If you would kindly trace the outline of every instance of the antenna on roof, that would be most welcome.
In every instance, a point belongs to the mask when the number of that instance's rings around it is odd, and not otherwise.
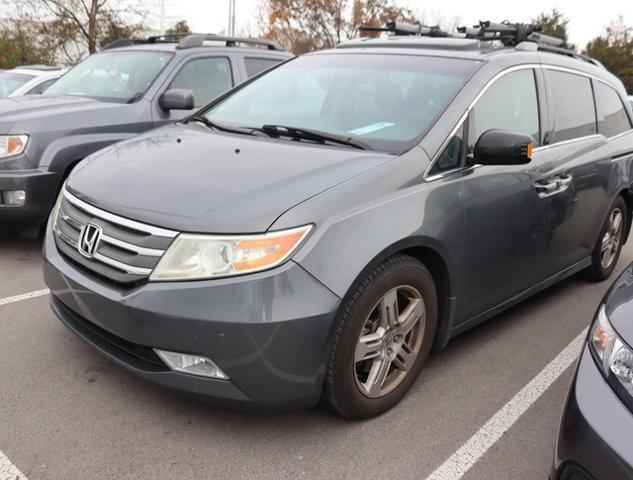
[[[425,26],[419,23],[412,24],[403,22],[389,21],[384,27],[364,26],[360,27],[359,32],[385,32],[390,33],[395,36],[417,36],[440,37],[450,37],[451,35],[447,32],[442,31],[439,26]]]

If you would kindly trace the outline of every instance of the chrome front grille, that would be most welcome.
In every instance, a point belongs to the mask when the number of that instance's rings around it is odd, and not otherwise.
[[[56,224],[54,228],[56,244],[61,253],[88,272],[100,279],[109,283],[122,286],[132,286],[146,281],[155,266],[178,232],[148,225],[115,215],[97,208],[64,191]],[[81,234],[88,223],[101,229],[99,241],[94,252],[88,255],[80,250],[82,240]]]

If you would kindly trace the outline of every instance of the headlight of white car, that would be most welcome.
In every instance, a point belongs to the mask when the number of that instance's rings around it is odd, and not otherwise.
[[[282,264],[297,250],[312,230],[312,224],[301,227],[258,235],[220,236],[213,235],[181,234],[177,237],[164,254],[150,276],[150,281],[166,281],[193,280],[240,275],[269,269]]]
[[[633,399],[633,351],[618,335],[611,325],[606,313],[605,307],[601,306],[590,334],[589,341],[590,347],[602,372],[612,386],[621,395],[627,395],[623,400],[631,406]]]
[[[19,154],[23,152],[28,142],[28,135],[0,135],[0,158],[11,157]]]

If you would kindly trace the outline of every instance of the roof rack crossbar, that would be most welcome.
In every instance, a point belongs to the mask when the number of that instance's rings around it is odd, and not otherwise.
[[[389,21],[384,27],[366,26],[360,27],[359,32],[384,32],[391,33],[396,36],[406,36],[410,35],[417,36],[440,37],[451,37],[450,33],[442,31],[439,26],[426,26],[419,23],[413,24],[403,22]]]
[[[184,49],[198,47],[202,46],[207,41],[224,42],[227,47],[233,47],[238,45],[236,44],[244,44],[260,46],[265,46],[268,50],[281,51],[284,49],[276,42],[267,40],[252,38],[246,38],[229,36],[197,34],[184,36],[177,46],[178,49]]]

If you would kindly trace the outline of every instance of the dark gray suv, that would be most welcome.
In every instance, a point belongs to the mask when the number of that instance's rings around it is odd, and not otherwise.
[[[474,38],[432,38],[414,35],[352,41],[334,49],[298,57],[237,88],[185,120],[107,148],[87,158],[71,174],[51,216],[45,242],[45,275],[54,311],[69,328],[114,361],[155,382],[231,405],[250,404],[266,407],[308,406],[322,399],[343,416],[355,418],[377,415],[396,404],[413,384],[434,344],[441,349],[449,339],[581,269],[598,281],[610,276],[630,227],[633,138],[631,114],[621,82],[594,61],[534,39],[487,41],[486,32]]]
[[[200,107],[245,80],[292,57],[275,43],[254,39],[222,37],[211,35],[152,37],[146,40],[124,40],[116,42],[100,53],[92,55],[73,68],[47,90],[45,95],[21,97],[0,100],[0,226],[38,231],[37,225],[46,220],[63,180],[78,161],[108,145],[129,138],[155,127],[182,119],[195,108]]]

